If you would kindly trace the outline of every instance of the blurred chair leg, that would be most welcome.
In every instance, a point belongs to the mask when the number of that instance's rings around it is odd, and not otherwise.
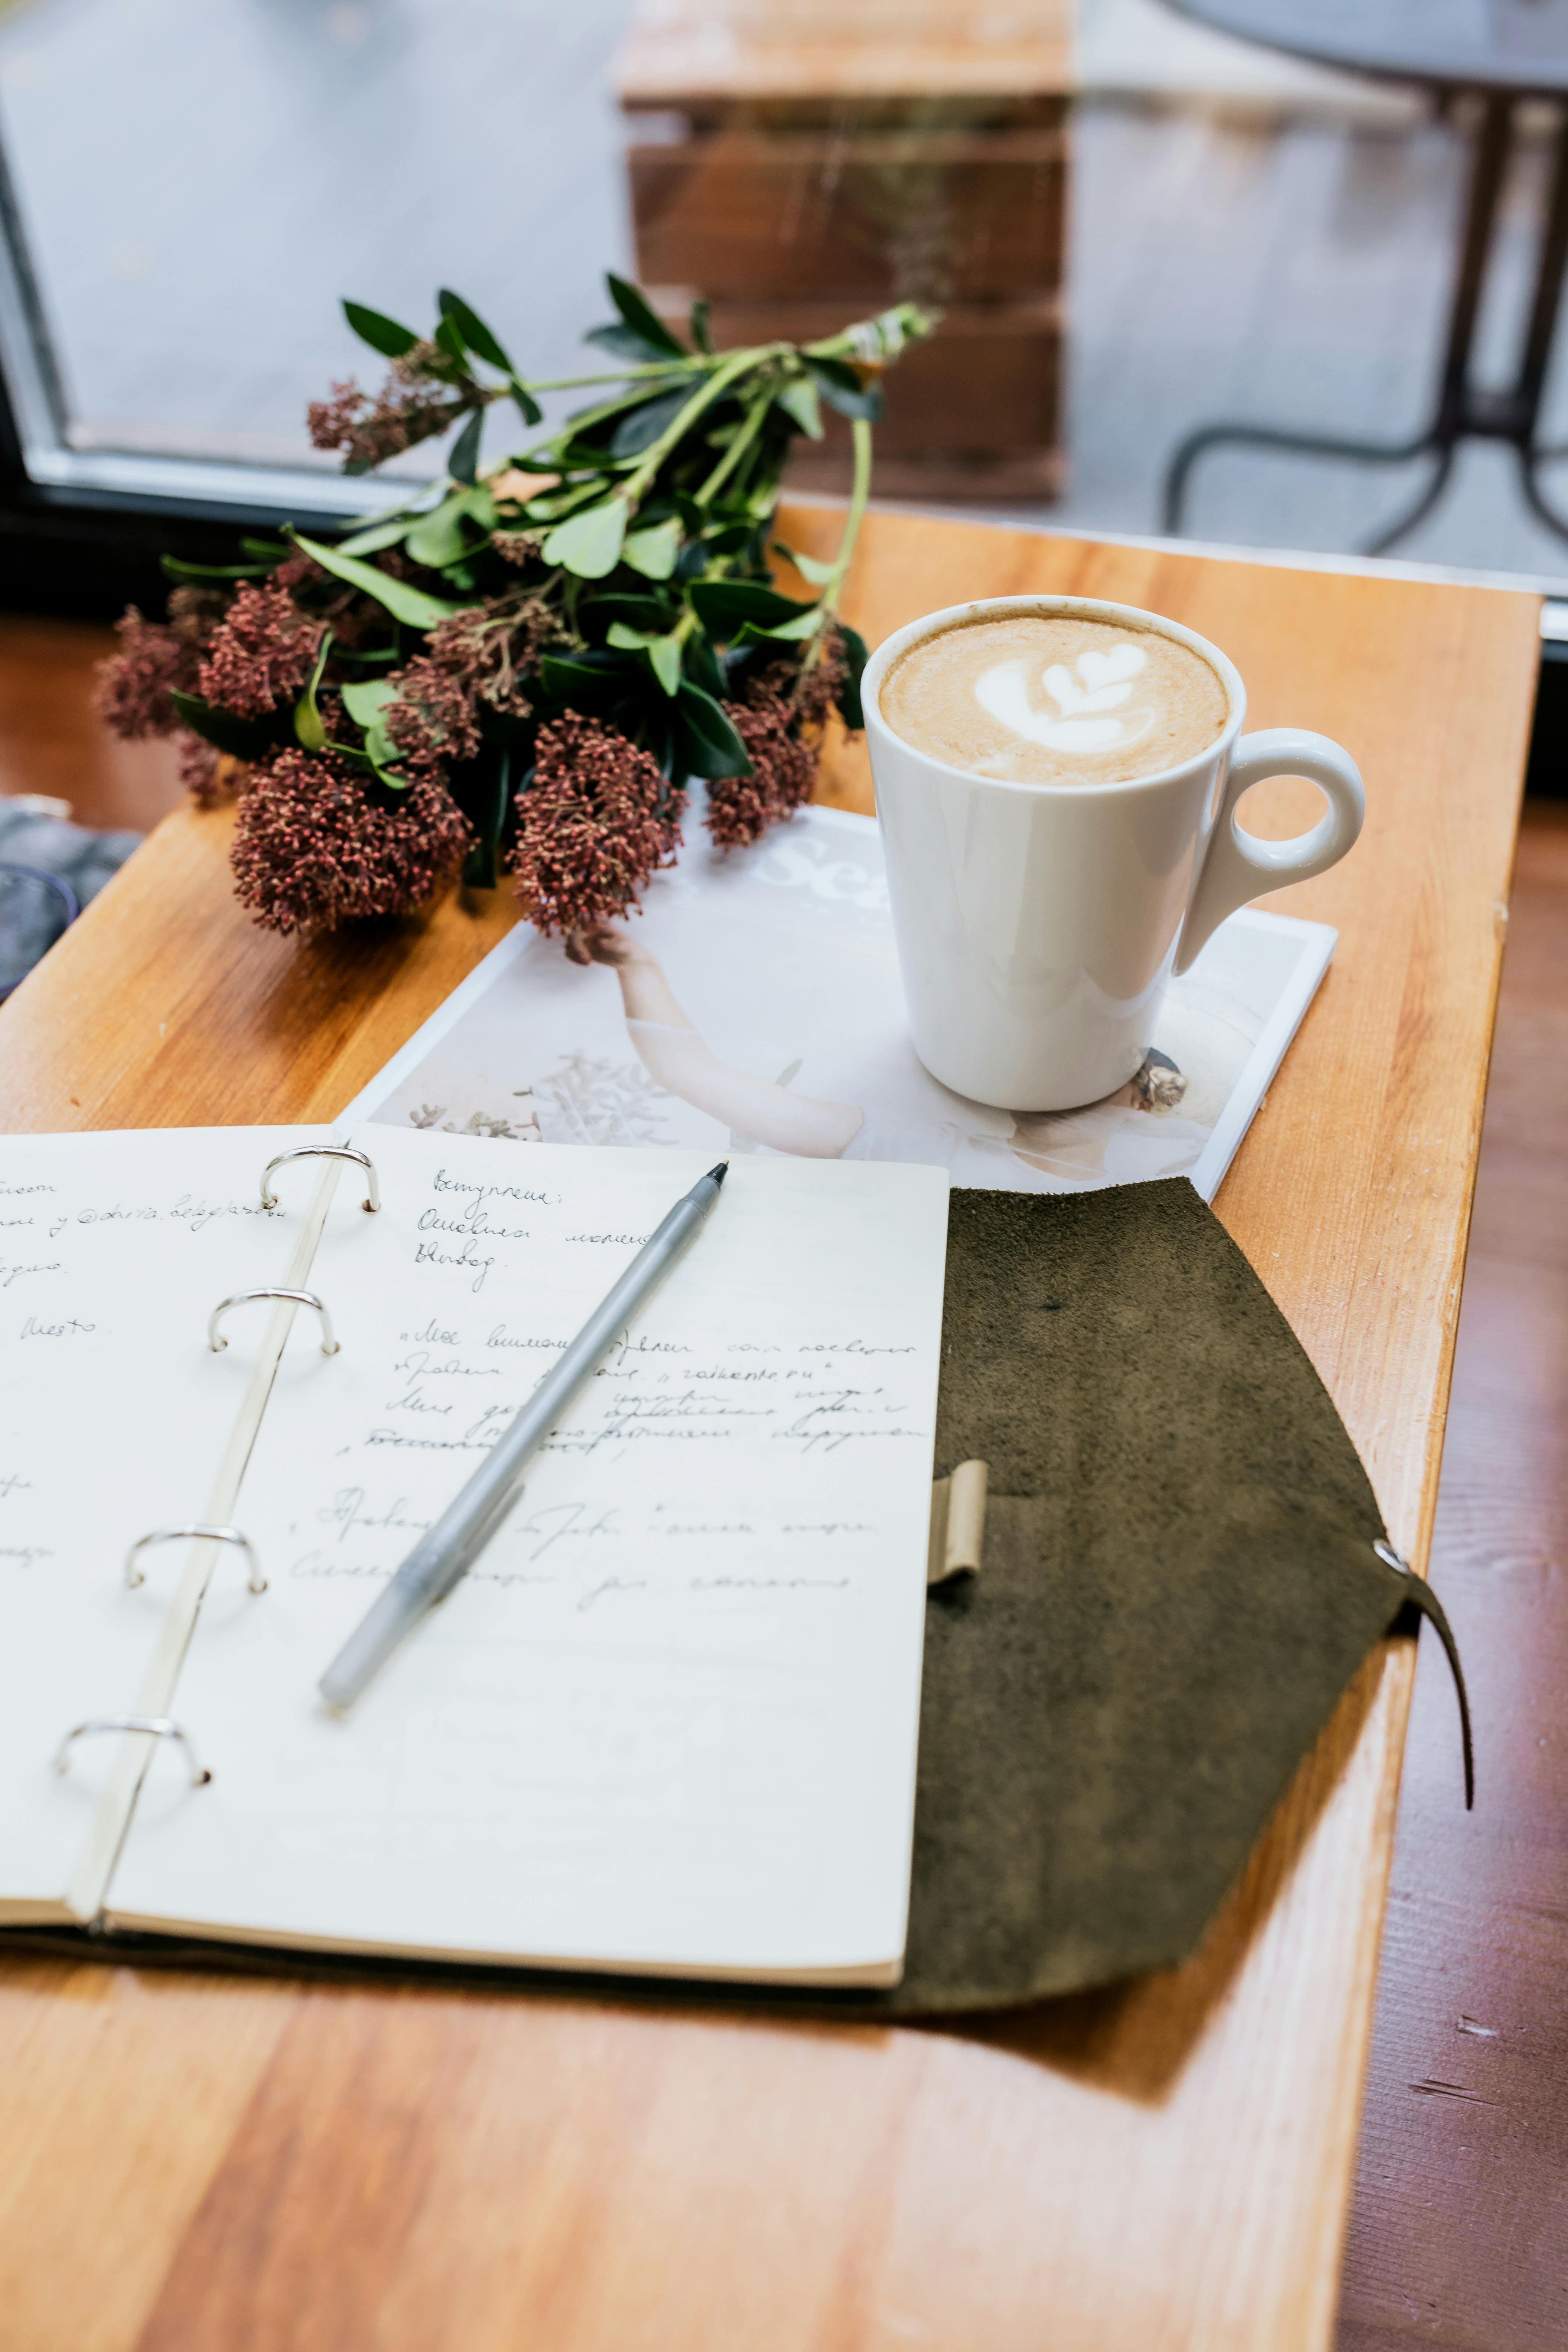
[[[1548,502],[1539,482],[1539,468],[1568,456],[1568,447],[1534,446],[1533,437],[1548,376],[1568,260],[1568,109],[1564,109],[1559,121],[1552,184],[1530,322],[1514,397],[1519,412],[1518,447],[1522,494],[1532,513],[1558,536],[1568,539],[1568,523]]]
[[[1246,446],[1295,454],[1366,463],[1401,463],[1436,451],[1439,455],[1437,490],[1446,482],[1452,462],[1453,442],[1445,443],[1436,427],[1404,443],[1392,445],[1311,435],[1241,424],[1222,423],[1199,429],[1180,445],[1168,470],[1163,498],[1163,528],[1166,536],[1180,535],[1189,478],[1195,464],[1210,448],[1221,445]],[[1424,494],[1423,504],[1392,535],[1396,536],[1426,511],[1437,491]]]
[[[1568,457],[1568,449],[1520,451],[1521,490],[1527,504],[1536,518],[1561,538],[1568,541],[1568,518],[1558,513],[1548,501],[1538,480],[1538,468],[1543,464]]]
[[[1495,432],[1495,425],[1480,417],[1479,401],[1470,392],[1470,362],[1487,262],[1512,139],[1513,99],[1493,96],[1485,100],[1474,145],[1462,236],[1436,414],[1430,428],[1409,442],[1390,446],[1225,423],[1201,428],[1180,445],[1167,474],[1163,497],[1163,530],[1173,537],[1180,532],[1189,478],[1196,460],[1215,445],[1229,443],[1361,463],[1400,463],[1431,453],[1438,462],[1416,504],[1364,548],[1369,555],[1384,552],[1430,512],[1448,481],[1458,442],[1474,430]],[[1565,131],[1561,145],[1543,271],[1557,250],[1558,232],[1568,236],[1568,136]],[[1549,345],[1552,322],[1538,290],[1531,344]],[[1526,497],[1541,510],[1527,472]]]
[[[1364,543],[1360,551],[1368,557],[1383,554],[1417,526],[1437,503],[1450,478],[1457,452],[1457,443],[1451,439],[1438,446],[1438,462],[1426,487],[1412,506],[1394,521]]]

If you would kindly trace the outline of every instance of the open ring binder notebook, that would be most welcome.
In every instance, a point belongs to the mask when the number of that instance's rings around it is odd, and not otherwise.
[[[945,1170],[750,1157],[734,1164],[720,1208],[533,1462],[516,1504],[478,1564],[345,1721],[321,1708],[316,1680],[353,1625],[669,1206],[708,1163],[701,1153],[542,1146],[517,1155],[461,1136],[290,1129],[7,1138],[0,1142],[0,1350],[11,1399],[0,1446],[0,1925],[82,1925],[330,1951],[823,1985],[895,1984],[906,1938],[947,1206]]]

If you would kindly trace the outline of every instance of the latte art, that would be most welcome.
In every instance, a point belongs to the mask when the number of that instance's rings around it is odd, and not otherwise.
[[[1157,772],[1206,748],[1222,731],[1228,711],[1225,688],[1209,664],[1171,637],[1077,618],[1026,614],[952,628],[913,647],[894,668],[880,692],[881,715],[904,740],[951,765],[1011,781],[1053,782],[1115,781]]]
[[[1129,747],[1149,730],[1152,718],[1146,709],[1119,717],[1107,716],[1129,701],[1133,690],[1130,680],[1147,667],[1147,654],[1129,644],[1104,655],[1089,650],[1078,656],[1076,680],[1064,664],[1053,664],[1044,672],[1043,686],[1052,709],[1041,711],[1031,706],[1027,663],[1023,657],[999,663],[982,672],[973,687],[975,698],[985,710],[1020,738],[1058,750],[1083,753]]]

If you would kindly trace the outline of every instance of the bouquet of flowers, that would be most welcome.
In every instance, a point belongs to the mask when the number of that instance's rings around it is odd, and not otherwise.
[[[683,342],[633,286],[609,277],[616,320],[588,337],[613,362],[608,371],[547,382],[521,378],[493,332],[458,295],[443,290],[429,338],[356,303],[343,305],[351,327],[392,365],[379,394],[343,382],[308,411],[312,441],[360,474],[450,433],[445,476],[330,543],[289,530],[280,541],[246,539],[227,567],[163,561],[173,584],[164,622],[125,614],[120,651],[100,673],[99,710],[121,735],[180,734],[184,777],[204,803],[231,782],[239,800],[231,856],[238,897],[262,926],[310,936],[359,917],[412,912],[453,877],[487,887],[509,872],[530,917],[549,930],[623,916],[678,845],[688,777],[707,780],[709,831],[721,846],[748,843],[810,796],[822,729],[834,709],[854,729],[866,647],[837,610],[867,493],[880,371],[934,320],[905,304],[821,341],[715,352],[700,302]],[[782,549],[815,593],[809,603],[777,593],[768,569],[779,483],[794,436],[821,436],[823,404],[852,419],[854,480],[843,539],[831,564]],[[485,411],[509,401],[530,428],[542,424],[540,393],[593,386],[594,404],[481,477],[477,467]]]

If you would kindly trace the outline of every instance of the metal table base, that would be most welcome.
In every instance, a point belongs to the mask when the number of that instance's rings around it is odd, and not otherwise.
[[[1540,467],[1568,456],[1568,447],[1540,446],[1536,434],[1568,257],[1568,108],[1563,110],[1555,133],[1550,194],[1526,337],[1515,383],[1504,391],[1489,390],[1471,382],[1471,362],[1481,298],[1505,174],[1514,142],[1515,97],[1487,96],[1474,142],[1462,243],[1438,397],[1430,424],[1412,439],[1392,444],[1289,431],[1241,421],[1204,425],[1182,443],[1170,465],[1163,491],[1163,528],[1169,535],[1180,533],[1190,478],[1196,463],[1215,446],[1229,444],[1371,464],[1396,464],[1429,456],[1435,461],[1430,477],[1414,504],[1365,545],[1363,553],[1384,553],[1425,519],[1440,499],[1451,474],[1458,448],[1468,438],[1508,443],[1518,457],[1522,494],[1533,513],[1554,532],[1568,540],[1568,519],[1557,513],[1544,496],[1538,477]]]

